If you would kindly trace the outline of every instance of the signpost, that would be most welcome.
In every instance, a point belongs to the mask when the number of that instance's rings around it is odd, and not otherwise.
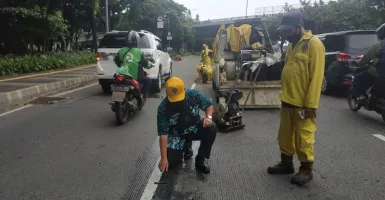
[[[163,29],[164,21],[163,23],[163,19],[160,15],[157,20],[157,28],[159,29]]]
[[[172,36],[171,32],[168,32],[167,39],[169,42],[169,47],[171,47],[171,44]]]

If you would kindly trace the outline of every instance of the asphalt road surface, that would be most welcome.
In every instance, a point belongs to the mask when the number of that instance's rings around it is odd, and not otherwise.
[[[218,133],[210,162],[212,173],[208,176],[197,173],[194,169],[193,159],[185,163],[181,168],[164,174],[160,177],[156,167],[159,155],[156,127],[156,109],[164,95],[164,91],[159,95],[149,99],[144,110],[134,116],[128,124],[121,126],[116,125],[114,114],[109,107],[110,96],[102,93],[98,84],[70,93],[65,93],[53,99],[42,99],[32,106],[10,113],[0,114],[0,200],[65,200],[126,199],[139,200],[149,196],[153,199],[198,200],[222,200],[307,199],[373,199],[380,200],[385,199],[385,141],[381,139],[385,134],[385,124],[379,115],[365,111],[353,112],[349,110],[344,97],[322,97],[318,121],[318,131],[316,135],[316,156],[314,180],[306,186],[300,187],[290,184],[288,176],[271,176],[266,173],[266,167],[279,161],[279,153],[276,139],[279,122],[279,112],[275,110],[257,110],[245,111],[246,129],[225,134]],[[191,87],[196,76],[195,67],[200,59],[191,57],[181,62],[174,62],[174,75],[184,78],[187,89]],[[213,93],[209,85],[196,84],[196,88],[213,99]],[[194,143],[194,149],[198,147],[199,143]]]

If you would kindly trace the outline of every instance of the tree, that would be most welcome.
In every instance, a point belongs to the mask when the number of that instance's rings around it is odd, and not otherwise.
[[[200,17],[198,13],[195,18],[195,21],[198,22],[200,21]]]

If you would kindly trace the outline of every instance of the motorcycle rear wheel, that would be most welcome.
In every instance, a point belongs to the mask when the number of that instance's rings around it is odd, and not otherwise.
[[[120,102],[115,102],[115,114],[117,122],[118,125],[122,125],[126,123],[127,123],[129,114],[128,115],[128,110],[125,104]]]
[[[349,89],[348,102],[349,107],[351,110],[356,112],[357,111],[361,109],[362,105],[357,103],[357,99],[354,97],[352,95],[351,89]]]

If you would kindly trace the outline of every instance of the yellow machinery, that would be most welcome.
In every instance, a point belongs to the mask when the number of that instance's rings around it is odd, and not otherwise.
[[[254,28],[247,24],[238,27],[230,26],[226,29],[224,25],[221,26],[217,33],[213,47],[214,60],[213,71],[213,81],[212,83],[213,89],[217,91],[217,102],[218,104],[216,108],[217,116],[224,116],[228,106],[226,99],[222,94],[224,90],[236,90],[242,92],[243,96],[239,100],[239,106],[243,109],[255,109],[280,108],[280,104],[279,95],[281,86],[279,78],[273,81],[257,81],[257,78],[250,80],[244,79],[240,73],[243,66],[248,65],[253,66],[250,68],[268,67],[280,62],[281,52],[274,52],[268,33],[266,29],[258,29],[259,38],[258,42],[251,42],[250,38]],[[270,46],[271,50],[265,47]]]

